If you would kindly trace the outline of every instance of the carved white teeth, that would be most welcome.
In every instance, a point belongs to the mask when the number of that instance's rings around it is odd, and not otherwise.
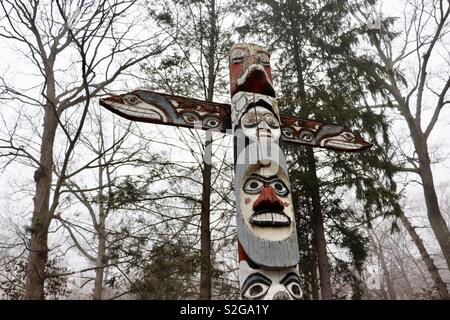
[[[262,226],[288,226],[290,225],[290,221],[289,217],[283,214],[279,213],[260,213],[262,214],[253,215],[250,220],[251,223],[255,225]]]
[[[279,214],[275,214],[271,216],[273,217],[272,218],[274,222],[283,222],[287,221],[287,217],[278,215]]]

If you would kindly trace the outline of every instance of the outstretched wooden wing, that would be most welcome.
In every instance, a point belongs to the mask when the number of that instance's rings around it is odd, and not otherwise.
[[[223,132],[230,127],[230,106],[226,104],[208,102],[195,99],[141,90],[137,90],[126,94],[105,98],[100,100],[100,105],[117,114],[125,118],[135,121],[184,127],[207,130],[210,129]]]
[[[101,99],[100,104],[109,110],[129,120],[184,127],[206,130],[210,129],[226,133],[231,133],[231,121],[231,108],[229,104],[215,103],[189,98],[141,90],[137,90],[126,94]],[[314,147],[320,147],[340,151],[360,151],[372,146],[358,135],[341,126],[323,123],[313,120],[305,120],[297,117],[281,115],[281,141],[285,143],[291,143]]]
[[[281,121],[282,133],[281,140],[286,143],[291,143],[300,144],[313,147],[320,147],[340,151],[360,151],[373,146],[358,135],[344,127],[332,124],[321,123],[314,120],[305,120],[298,117],[281,115]]]

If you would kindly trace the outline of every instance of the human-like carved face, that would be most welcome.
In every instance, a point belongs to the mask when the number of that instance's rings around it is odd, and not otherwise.
[[[231,97],[238,91],[244,91],[265,94],[274,97],[275,93],[272,84],[272,77],[270,63],[270,56],[265,48],[252,44],[235,44],[230,51],[230,69]]]
[[[265,240],[277,241],[281,241],[291,236],[294,231],[294,214],[289,183],[287,177],[273,160],[268,166],[263,166],[259,164],[250,167],[245,176],[241,188],[240,203],[243,219],[248,227],[257,236]]]
[[[255,141],[258,138],[262,138],[271,139],[274,141],[278,141],[281,135],[280,124],[278,119],[271,111],[266,108],[259,106],[255,106],[257,107],[252,107],[242,116],[241,121],[241,125],[244,135],[248,137],[251,141]]]
[[[302,292],[297,268],[293,267],[275,271],[252,267],[249,264],[246,260],[241,260],[239,268],[239,277],[241,288],[241,298],[245,300],[299,300],[302,296]]]

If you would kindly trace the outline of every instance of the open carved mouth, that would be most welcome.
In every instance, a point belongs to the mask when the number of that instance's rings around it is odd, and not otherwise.
[[[243,91],[259,93],[275,97],[275,92],[273,88],[272,84],[264,68],[262,65],[252,64],[238,77],[237,81],[237,85],[238,91]]]
[[[262,211],[258,211],[253,214],[250,218],[250,223],[254,225],[261,226],[268,226],[273,227],[284,226],[288,226],[291,224],[291,220],[289,216],[288,216],[283,212],[277,212],[266,210]]]
[[[271,131],[268,129],[258,129],[258,136],[261,137],[266,137],[271,138],[272,136]]]

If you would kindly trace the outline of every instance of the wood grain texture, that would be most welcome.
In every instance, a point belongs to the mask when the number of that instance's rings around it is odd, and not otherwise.
[[[224,104],[208,102],[195,99],[143,90],[138,90],[125,94],[101,99],[100,104],[109,110],[123,117],[134,121],[169,125],[206,130],[210,129],[224,133],[232,134],[232,122],[236,123],[236,118],[240,118],[240,114],[232,120],[231,116],[232,112],[230,104]],[[342,126],[334,124],[329,124],[310,119],[303,119],[293,116],[281,115],[281,144],[287,143],[347,152],[360,151],[370,148],[371,144],[367,142],[358,134],[353,132]],[[275,98],[267,96],[256,94],[256,103],[261,105],[263,100],[270,101]]]
[[[213,103],[195,99],[143,90],[137,90],[129,93],[105,98],[100,100],[100,105],[117,114],[127,119],[135,121],[191,128],[224,132],[231,127],[230,120],[230,108],[228,104]]]
[[[292,210],[292,223],[289,227],[280,229],[272,227],[268,227],[260,232],[255,232],[255,227],[248,222],[249,217],[254,212],[248,212],[249,208],[245,208],[242,197],[245,193],[242,191],[245,182],[249,175],[256,171],[262,162],[267,163],[271,163],[277,169],[266,175],[269,176],[278,174],[284,176],[288,185],[287,172],[287,165],[283,152],[278,145],[278,141],[272,141],[272,146],[274,151],[261,154],[259,143],[252,143],[248,144],[248,139],[239,127],[234,132],[236,157],[235,160],[235,176],[236,216],[238,238],[242,247],[250,260],[257,265],[268,270],[279,270],[297,265],[299,261],[299,257],[294,215],[292,206],[287,209]],[[272,240],[261,238],[263,233],[271,233],[271,235],[266,234],[265,238],[275,239],[279,233],[279,240]],[[243,213],[243,209],[248,211]],[[288,231],[287,238],[285,232]]]

